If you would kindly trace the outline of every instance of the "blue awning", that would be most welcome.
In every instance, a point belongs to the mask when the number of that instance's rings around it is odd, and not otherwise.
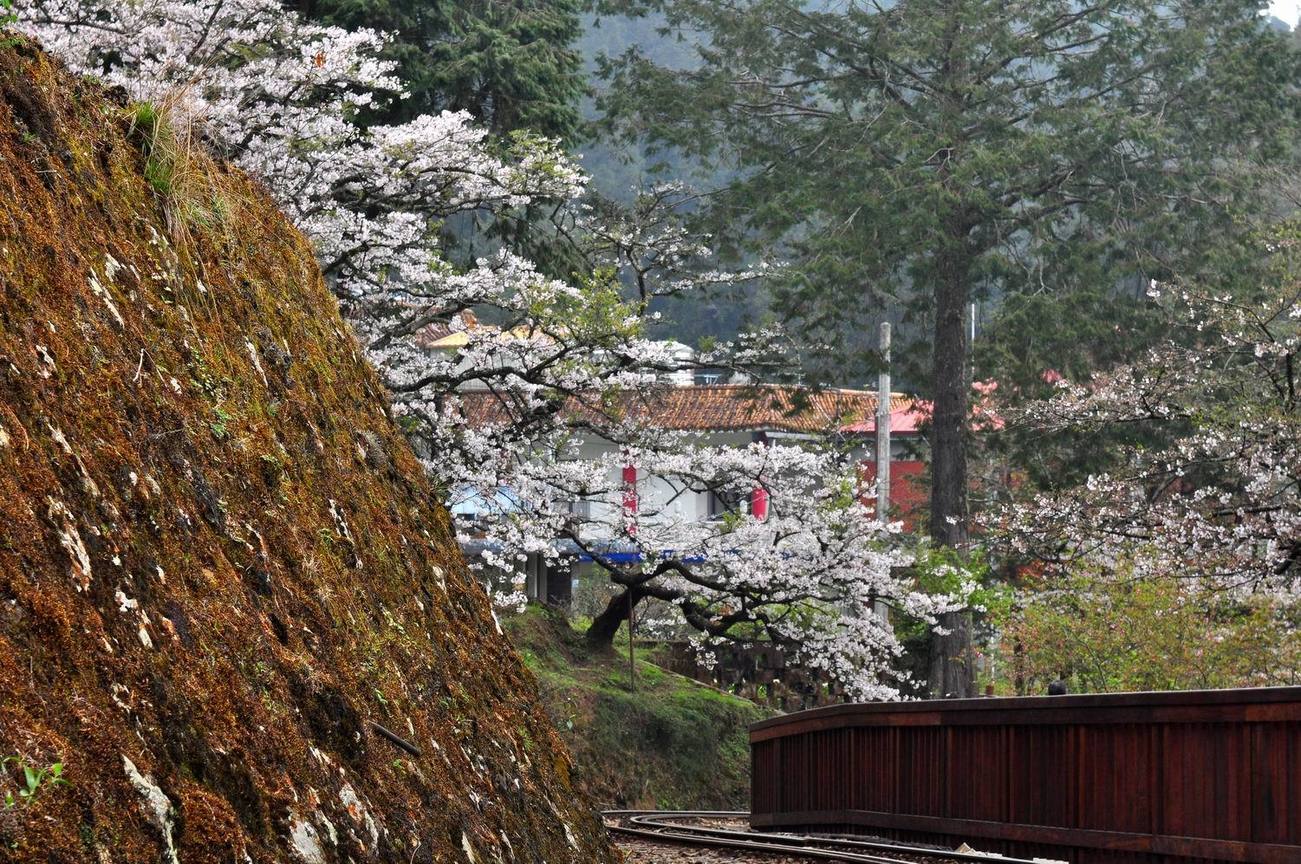
[[[601,543],[586,544],[604,561],[613,564],[630,565],[644,563],[648,560],[668,560],[678,557],[674,550],[662,550],[657,554],[646,556],[636,547],[630,544],[612,541],[608,541]],[[594,563],[596,559],[593,555],[582,549],[571,539],[559,539],[552,542],[552,548],[561,556],[578,563]],[[485,539],[469,539],[461,543],[462,551],[468,556],[481,555],[484,551],[501,552],[501,543]],[[682,557],[683,562],[689,564],[698,564],[706,560],[705,555]]]

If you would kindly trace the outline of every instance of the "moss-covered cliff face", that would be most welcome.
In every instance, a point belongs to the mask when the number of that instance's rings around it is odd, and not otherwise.
[[[568,760],[535,700],[535,684],[495,626],[485,595],[465,571],[447,519],[386,411],[381,387],[337,313],[307,244],[247,177],[173,143],[158,119],[67,73],[30,43],[5,38],[0,51],[0,752],[36,769],[62,761],[66,786],[43,783],[32,802],[0,810],[0,859],[72,862],[598,862],[615,860],[590,806],[570,785]],[[23,786],[19,762],[9,762],[0,792]],[[420,752],[415,755],[376,731],[377,723]]]

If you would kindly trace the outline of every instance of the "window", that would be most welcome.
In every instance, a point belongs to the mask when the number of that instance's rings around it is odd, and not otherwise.
[[[713,520],[722,519],[726,513],[739,514],[745,512],[746,496],[742,493],[729,490],[711,490],[708,494],[708,519]]]

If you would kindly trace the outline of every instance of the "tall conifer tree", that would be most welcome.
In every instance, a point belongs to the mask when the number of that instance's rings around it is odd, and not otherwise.
[[[604,0],[600,11],[663,15],[669,29],[700,42],[699,65],[689,69],[660,67],[634,47],[602,64],[610,88],[601,101],[610,128],[625,137],[671,147],[734,172],[734,180],[713,198],[705,218],[740,247],[774,248],[794,265],[779,298],[793,317],[845,331],[847,318],[906,306],[929,327],[921,369],[932,401],[930,535],[940,544],[963,548],[968,542],[969,309],[976,298],[1159,277],[1177,250],[1200,247],[1228,228],[1235,208],[1255,193],[1251,164],[1282,153],[1294,128],[1296,56],[1260,16],[1258,0],[854,0],[815,3],[796,0]],[[934,695],[964,695],[972,691],[969,618],[956,615],[932,646]]]

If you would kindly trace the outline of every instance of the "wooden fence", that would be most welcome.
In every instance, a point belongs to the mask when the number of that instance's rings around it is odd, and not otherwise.
[[[755,827],[866,834],[951,846],[964,842],[979,850],[1092,864],[1156,864],[1226,862],[1301,864],[1301,687],[1258,689],[837,705],[776,718],[752,726],[752,823]]]

